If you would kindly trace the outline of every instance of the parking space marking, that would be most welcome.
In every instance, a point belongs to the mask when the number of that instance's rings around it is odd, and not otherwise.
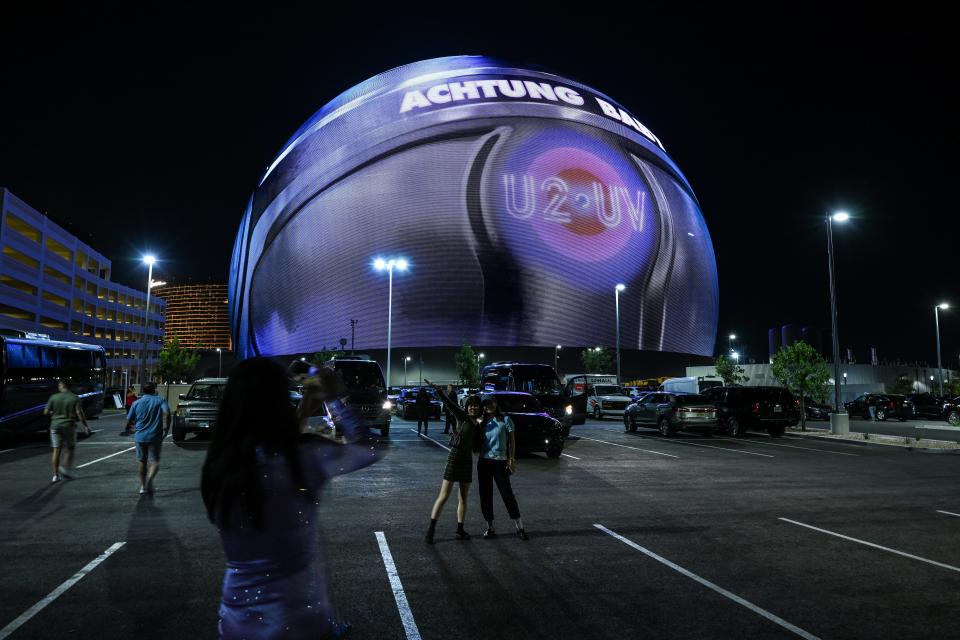
[[[938,510],[937,511],[937,512],[943,514],[958,517],[960,517],[960,514],[946,511]]]
[[[580,458],[564,453],[561,453],[562,456],[570,458],[577,460],[580,460]]]
[[[122,540],[113,544],[97,557],[29,609],[0,630],[0,640],[4,640],[43,609],[74,585],[125,544]]]
[[[578,438],[585,439],[610,445],[652,453],[663,456],[679,459],[679,456],[657,451],[651,450],[605,441],[581,435],[577,435]]]
[[[841,534],[789,519],[780,517],[779,520],[803,527],[867,546],[926,563],[953,571],[960,572],[960,567],[956,567],[887,547]]]
[[[405,633],[408,640],[420,640],[421,638],[418,628],[416,624],[395,565],[391,552],[383,532],[377,531],[375,533],[394,597]]]
[[[130,447],[125,449],[94,460],[77,466],[76,468],[82,468],[96,463],[135,449],[135,447]]]
[[[15,449],[7,449],[5,450],[0,450],[0,453],[4,453],[8,452],[15,451]]]
[[[758,444],[768,446],[773,446],[825,453],[835,455],[839,455],[859,457],[859,454],[857,454],[805,447],[768,442],[753,440],[747,440],[745,439],[740,441],[746,444]],[[716,438],[718,439],[728,441],[734,441],[732,438]]]
[[[601,524],[594,524],[594,527],[651,558],[691,579],[757,614],[807,640],[820,640],[816,636],[786,621],[772,613],[709,581],[643,547],[629,539],[607,528]]]
[[[444,449],[448,452],[452,450],[448,447],[424,434],[418,433],[419,438],[424,438],[430,441]],[[410,427],[410,431],[416,432],[416,430]]]
[[[769,458],[773,458],[776,456],[747,451],[726,447],[721,447],[690,442],[680,439],[669,439],[657,438],[658,441],[667,442],[677,444],[722,450],[746,455],[750,455]],[[646,436],[634,434],[634,437],[637,437],[647,439],[654,439]]]

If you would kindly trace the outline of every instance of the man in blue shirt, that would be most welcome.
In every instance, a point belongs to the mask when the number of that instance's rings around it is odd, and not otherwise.
[[[139,467],[140,495],[153,493],[153,482],[158,472],[162,441],[169,432],[171,421],[170,410],[167,401],[156,395],[156,383],[147,382],[142,385],[143,396],[134,402],[128,414],[127,429],[134,428],[134,439]]]

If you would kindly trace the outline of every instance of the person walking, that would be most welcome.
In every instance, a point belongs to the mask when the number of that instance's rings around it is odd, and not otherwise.
[[[156,394],[156,383],[149,381],[142,385],[143,395],[133,403],[128,414],[127,429],[134,428],[134,441],[137,456],[140,485],[139,495],[152,495],[154,491],[153,481],[158,473],[162,443],[170,429],[171,415],[167,401]]]
[[[876,416],[877,410],[877,401],[876,396],[868,393],[867,398],[868,412],[870,420],[876,422],[877,420]]]
[[[130,408],[137,399],[137,394],[133,387],[128,387],[125,398],[125,412],[129,415]],[[128,424],[124,424],[124,428],[119,435],[126,436],[133,434],[131,429],[130,429]]]
[[[488,528],[482,536],[486,539],[495,538],[492,486],[495,482],[510,517],[515,523],[517,535],[521,540],[529,540],[528,536],[523,526],[517,501],[513,492],[510,477],[515,471],[515,454],[516,450],[514,425],[510,417],[502,414],[494,398],[489,397],[483,401],[484,418],[480,456],[477,464],[478,484],[482,512]]]
[[[65,479],[75,478],[76,472],[73,466],[76,443],[76,421],[80,420],[83,425],[86,434],[90,435],[91,431],[85,417],[79,397],[70,390],[69,383],[66,379],[62,379],[58,381],[58,392],[50,397],[44,410],[44,415],[51,415],[50,433],[52,452],[51,464],[53,472],[52,484]],[[61,450],[66,449],[65,454],[61,458]]]
[[[340,399],[349,393],[331,368],[322,368],[304,380],[303,398],[297,410],[289,402],[287,374],[281,366],[266,358],[249,358],[236,366],[225,387],[202,472],[201,492],[209,520],[217,527],[227,560],[219,609],[219,635],[223,639],[342,638],[350,632],[350,625],[334,622],[316,539],[319,503],[324,486],[336,476],[374,463],[382,457],[385,449],[373,448],[365,439],[368,428]],[[304,433],[309,417],[324,405],[342,421],[346,445],[319,435]]]
[[[451,427],[455,428],[456,422],[456,418],[452,412],[444,406],[445,416],[445,425],[443,434],[451,434]],[[446,388],[446,393],[447,397],[456,402],[456,393],[452,384],[448,384]]]
[[[450,450],[444,470],[439,493],[432,508],[429,526],[425,536],[425,542],[431,545],[434,541],[436,525],[444,506],[450,495],[454,483],[458,483],[459,493],[456,536],[457,540],[469,540],[471,536],[464,530],[464,523],[470,486],[473,473],[473,454],[480,421],[483,416],[479,398],[473,395],[466,399],[464,409],[458,406],[455,398],[450,398],[437,388],[433,387],[439,399],[445,408],[454,414],[457,423],[450,441]],[[424,379],[427,384],[431,384],[429,380]]]
[[[418,435],[420,434],[422,425],[423,431],[423,435],[427,435],[430,416],[432,409],[431,400],[431,396],[426,387],[420,387],[415,402],[415,406],[418,422],[417,427]]]

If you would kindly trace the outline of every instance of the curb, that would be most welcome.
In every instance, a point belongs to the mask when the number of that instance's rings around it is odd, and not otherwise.
[[[906,451],[917,453],[945,455],[960,455],[960,449],[932,449],[899,444],[839,439],[816,435],[809,435],[802,433],[792,433],[789,435],[794,435],[803,438],[855,446],[874,447],[894,447]]]

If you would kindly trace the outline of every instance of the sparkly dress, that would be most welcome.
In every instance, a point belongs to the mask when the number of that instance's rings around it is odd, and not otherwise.
[[[340,415],[347,441],[354,444],[339,445],[318,437],[311,437],[300,445],[299,452],[306,488],[298,487],[291,477],[286,459],[280,454],[270,454],[258,448],[257,457],[264,495],[263,510],[263,530],[257,530],[239,505],[232,509],[228,526],[218,523],[227,563],[219,612],[220,638],[258,640],[281,638],[323,638],[328,634],[331,606],[326,592],[325,577],[318,556],[316,529],[320,491],[331,477],[373,464],[383,453],[360,441],[368,430],[340,402],[332,402],[327,407]]]

